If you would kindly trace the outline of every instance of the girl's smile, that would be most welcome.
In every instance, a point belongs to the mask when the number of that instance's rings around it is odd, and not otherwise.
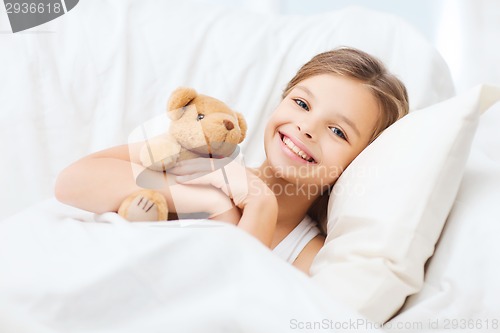
[[[307,164],[316,164],[316,161],[313,155],[298,138],[293,138],[286,134],[279,132],[279,137],[282,144],[282,148],[286,155],[290,156],[291,159],[300,163]]]
[[[279,172],[279,176],[288,182],[292,182],[297,185],[306,183],[324,186],[333,184],[341,173],[350,163],[367,145],[375,128],[380,113],[377,101],[370,90],[362,83],[354,79],[330,74],[322,74],[305,79],[292,89],[288,95],[283,99],[271,117],[266,127],[264,140],[267,159],[266,167],[270,167]]]

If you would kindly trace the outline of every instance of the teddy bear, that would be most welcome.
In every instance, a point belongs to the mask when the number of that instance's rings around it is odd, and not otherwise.
[[[146,141],[140,151],[140,161],[143,166],[151,170],[168,173],[168,169],[172,168],[179,161],[200,157],[220,158],[230,156],[235,150],[238,144],[242,142],[246,136],[247,124],[242,114],[234,111],[223,102],[210,96],[199,94],[192,88],[180,87],[172,92],[167,105],[167,114],[171,121],[167,132]],[[159,193],[153,190],[144,189],[130,195],[122,202],[117,213],[128,221],[142,221],[167,220],[169,210],[165,198]]]

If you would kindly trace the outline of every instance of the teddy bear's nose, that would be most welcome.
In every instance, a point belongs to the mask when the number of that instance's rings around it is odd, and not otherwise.
[[[223,123],[227,130],[232,130],[234,127],[234,125],[231,121],[227,120],[223,120]]]

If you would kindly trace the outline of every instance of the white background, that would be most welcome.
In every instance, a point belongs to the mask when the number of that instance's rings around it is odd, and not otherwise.
[[[306,14],[311,15],[355,5],[391,13],[402,17],[420,31],[439,51],[449,65],[454,80],[457,94],[481,83],[488,83],[500,86],[500,0],[494,0],[197,0],[197,1],[216,5],[242,8],[270,14]]]

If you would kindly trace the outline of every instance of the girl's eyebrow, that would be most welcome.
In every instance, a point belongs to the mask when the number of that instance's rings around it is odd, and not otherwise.
[[[350,127],[355,133],[359,138],[361,136],[360,132],[356,126],[354,122],[353,122],[348,118],[345,116],[341,114],[337,115],[337,117],[338,117]]]
[[[299,89],[306,93],[309,97],[313,99],[315,98],[311,91],[306,87],[304,86],[298,85],[294,88]]]
[[[336,117],[340,118],[343,122],[347,124],[355,133],[359,138],[361,135],[359,130],[354,122],[350,119],[344,115],[340,114],[336,114]],[[306,87],[304,86],[298,85],[294,88],[301,90],[307,94],[311,99],[315,99],[315,97],[313,93]]]

